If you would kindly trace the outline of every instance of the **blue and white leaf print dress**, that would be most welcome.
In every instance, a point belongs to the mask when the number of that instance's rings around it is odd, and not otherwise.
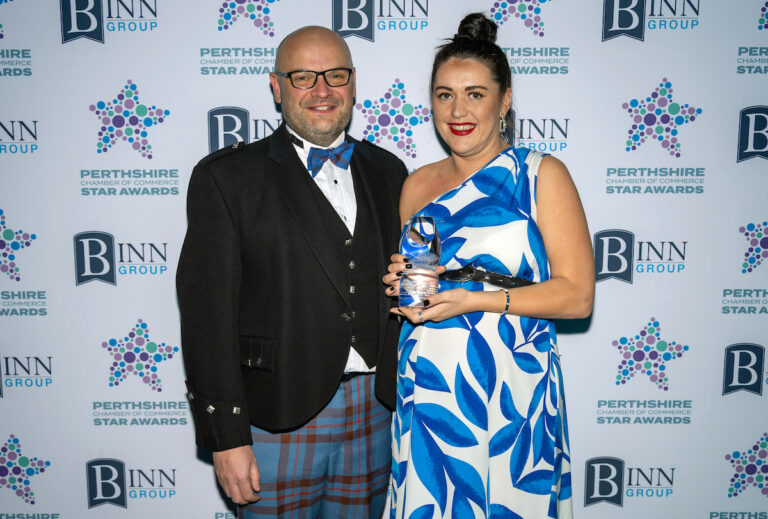
[[[404,324],[400,337],[396,412],[393,421],[393,489],[391,517],[395,519],[468,518],[568,518],[572,517],[570,459],[561,369],[553,324],[549,320],[476,312],[422,325]],[[524,148],[508,148],[459,186],[439,197],[416,214],[432,216],[436,220],[443,247],[441,263],[451,270],[470,264],[485,270],[522,277],[538,282],[549,280],[549,264],[536,220],[536,183],[541,154]],[[462,286],[469,290],[499,290],[494,286],[476,282],[461,283],[440,281],[440,291]]]

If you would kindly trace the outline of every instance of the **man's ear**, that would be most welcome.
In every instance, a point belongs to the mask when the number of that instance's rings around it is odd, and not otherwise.
[[[281,101],[280,84],[279,86],[278,77],[274,73],[270,73],[269,78],[273,93],[274,101],[279,104]]]

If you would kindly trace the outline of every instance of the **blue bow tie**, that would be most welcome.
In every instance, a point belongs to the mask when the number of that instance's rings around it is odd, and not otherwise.
[[[328,149],[321,149],[313,147],[310,148],[307,161],[307,167],[313,178],[317,175],[325,162],[330,159],[334,164],[343,169],[348,169],[354,147],[353,143],[344,141],[341,145],[334,148]]]

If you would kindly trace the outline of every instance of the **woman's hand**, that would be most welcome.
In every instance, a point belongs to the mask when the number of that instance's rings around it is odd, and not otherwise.
[[[440,322],[458,315],[479,311],[496,311],[501,313],[505,307],[506,297],[503,291],[471,291],[461,288],[457,288],[441,292],[428,298],[424,303],[424,307],[401,307],[391,308],[391,312],[405,317],[415,324],[419,324],[428,321]]]
[[[409,258],[406,257],[400,254],[393,254],[390,258],[391,262],[388,268],[388,273],[381,280],[388,286],[385,290],[386,295],[393,297],[398,297],[399,293],[399,281],[404,272],[412,268]],[[443,266],[439,266],[435,269],[438,274],[442,274],[447,269]]]

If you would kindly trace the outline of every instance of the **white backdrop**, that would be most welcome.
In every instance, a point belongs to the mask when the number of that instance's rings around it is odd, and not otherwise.
[[[256,140],[271,132],[281,119],[267,87],[276,46],[287,33],[306,24],[320,24],[345,32],[357,70],[357,104],[349,133],[378,141],[413,168],[444,157],[429,116],[428,78],[435,47],[452,34],[465,13],[479,10],[500,15],[499,39],[511,63],[520,143],[553,152],[568,165],[579,189],[595,239],[599,280],[593,318],[559,326],[569,415],[576,516],[586,518],[768,518],[767,382],[764,347],[768,341],[768,244],[762,233],[768,225],[768,84],[768,28],[765,1],[659,0],[550,1],[434,0],[254,0],[222,1],[122,0],[6,0],[0,2],[0,370],[0,518],[171,517],[227,518],[233,511],[220,496],[206,454],[196,451],[184,387],[173,276],[185,229],[185,189],[193,165],[211,150],[236,139]],[[386,122],[375,112],[388,92],[404,97]],[[367,128],[371,115],[387,129]],[[216,236],[211,237],[211,261],[216,261]]]

